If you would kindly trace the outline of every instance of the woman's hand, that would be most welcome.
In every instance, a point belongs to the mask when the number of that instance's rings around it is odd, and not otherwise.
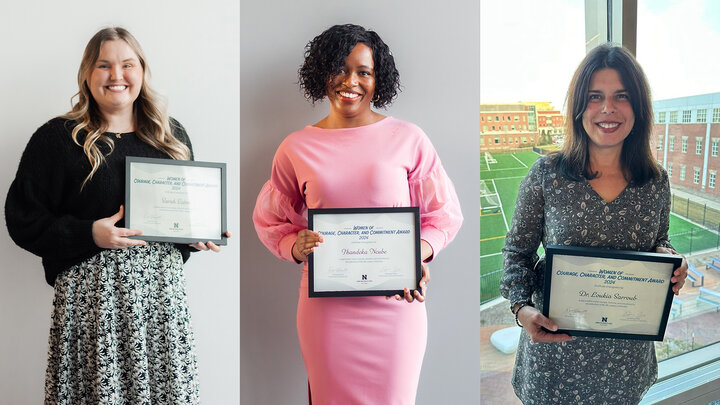
[[[416,299],[420,302],[424,302],[426,293],[427,285],[430,281],[429,268],[425,262],[428,259],[433,256],[433,250],[427,241],[421,239],[421,258],[422,276],[419,284],[422,291],[414,290],[411,292],[409,288],[405,288],[403,296],[397,294],[393,295],[396,300],[405,300],[410,303]],[[387,299],[391,298],[389,295]]]
[[[120,249],[132,246],[139,246],[146,245],[146,241],[135,239],[129,239],[128,236],[140,235],[142,232],[139,230],[115,227],[115,224],[123,218],[124,214],[124,206],[121,205],[119,211],[115,214],[109,217],[99,219],[93,222],[92,227],[92,236],[95,243],[98,247],[109,249]]]
[[[564,333],[556,334],[545,331],[543,327],[550,331],[555,331],[559,328],[556,323],[543,315],[539,310],[531,306],[527,305],[519,310],[517,314],[518,321],[523,325],[523,328],[528,335],[532,343],[537,343],[560,342],[572,340],[572,337]]]
[[[190,244],[189,245],[189,246],[201,251],[205,251],[210,250],[214,252],[219,252],[221,251],[221,247],[217,245],[212,242],[209,241],[205,243],[201,242],[198,242]],[[231,233],[228,231],[226,231],[225,234],[226,237],[229,238],[231,237]]]
[[[679,295],[679,291],[684,285],[687,275],[688,268],[688,264],[685,257],[677,252],[673,249],[664,247],[657,247],[656,250],[657,253],[663,253],[668,254],[679,255],[682,257],[682,261],[681,266],[675,269],[673,273],[673,277],[671,278],[671,282],[676,284],[672,288],[675,295]]]
[[[404,290],[404,296],[397,294],[393,297],[397,300],[401,300],[405,299],[407,302],[412,303],[415,299],[419,302],[424,302],[426,298],[427,283],[429,283],[430,279],[429,268],[426,263],[421,263],[422,271],[422,277],[419,283],[421,290],[421,292],[417,290],[413,290],[411,294],[410,289],[406,288]],[[388,299],[391,297],[385,297]]]
[[[315,247],[319,246],[320,243],[324,242],[323,236],[316,232],[306,229],[304,229],[298,232],[298,236],[292,248],[292,254],[296,261],[300,262],[304,262],[308,260],[308,255],[313,252]]]

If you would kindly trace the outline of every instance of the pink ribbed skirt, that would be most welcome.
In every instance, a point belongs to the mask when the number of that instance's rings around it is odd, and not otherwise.
[[[427,317],[424,303],[400,301],[378,297],[308,298],[307,270],[304,269],[300,288],[297,315],[297,327],[301,349],[309,380],[313,405],[351,405],[358,404],[409,405],[414,404],[427,338]]]

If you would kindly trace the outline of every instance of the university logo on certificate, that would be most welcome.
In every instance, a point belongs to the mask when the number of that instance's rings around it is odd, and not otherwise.
[[[422,274],[420,259],[420,240],[419,207],[382,207],[384,208],[324,209],[308,209],[308,228],[323,235],[324,241],[309,256],[308,264],[309,274],[309,297],[392,295],[397,294],[403,295],[404,287],[411,290],[420,289],[419,284]]]

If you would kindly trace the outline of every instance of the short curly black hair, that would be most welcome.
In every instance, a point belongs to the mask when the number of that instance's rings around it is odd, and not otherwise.
[[[313,103],[322,99],[326,94],[329,81],[343,66],[347,57],[358,43],[366,44],[372,50],[376,83],[373,101],[373,105],[377,108],[383,108],[390,104],[400,90],[399,73],[395,65],[394,59],[389,49],[376,32],[367,30],[359,25],[349,24],[332,26],[317,36],[306,45],[304,62],[298,71],[299,84],[303,91],[306,98]]]

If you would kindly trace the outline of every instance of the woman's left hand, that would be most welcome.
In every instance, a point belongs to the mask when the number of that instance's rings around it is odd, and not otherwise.
[[[681,266],[675,269],[673,273],[673,277],[671,278],[671,282],[676,284],[672,288],[675,295],[679,295],[679,291],[683,286],[685,282],[687,275],[688,268],[688,264],[685,257],[677,252],[673,249],[664,247],[657,247],[656,250],[657,253],[663,253],[668,254],[679,255],[682,257],[682,261]]]
[[[189,244],[189,246],[201,251],[205,251],[210,250],[215,252],[219,252],[221,251],[221,247],[217,245],[212,242],[209,241],[205,243],[201,242],[197,242],[192,244]],[[225,234],[227,238],[231,238],[231,233],[228,231],[226,231]]]
[[[426,263],[421,263],[422,271],[422,277],[419,283],[421,291],[415,290],[411,291],[409,288],[405,288],[403,296],[397,294],[393,297],[399,301],[404,299],[411,304],[415,299],[419,302],[424,302],[426,298],[427,283],[430,281],[429,268]],[[389,299],[391,297],[385,297]]]
[[[411,304],[415,299],[419,302],[424,302],[426,294],[427,284],[430,281],[429,268],[425,262],[427,260],[433,256],[433,249],[425,239],[421,239],[421,260],[422,276],[419,284],[421,291],[415,290],[411,291],[409,288],[405,288],[403,296],[397,294],[393,295],[396,300],[402,300],[404,299]],[[392,297],[386,296],[387,300]]]

